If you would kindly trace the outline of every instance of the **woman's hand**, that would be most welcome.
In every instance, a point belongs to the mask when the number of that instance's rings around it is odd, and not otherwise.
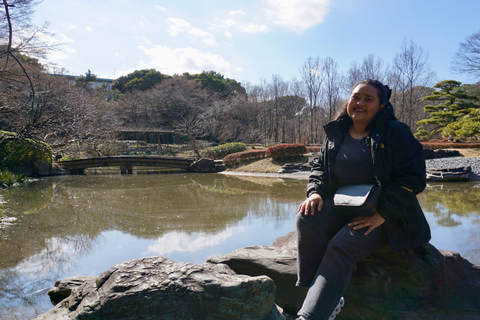
[[[376,215],[364,217],[358,217],[354,218],[352,222],[348,224],[348,226],[353,227],[354,231],[362,228],[368,227],[368,229],[365,233],[365,237],[366,236],[376,228],[383,224],[385,220],[378,212],[374,214]]]
[[[322,197],[318,194],[316,193],[312,193],[309,197],[309,198],[304,201],[299,207],[297,211],[297,213],[305,215],[309,214],[314,215],[315,209],[316,206],[320,212],[323,207],[323,201]]]

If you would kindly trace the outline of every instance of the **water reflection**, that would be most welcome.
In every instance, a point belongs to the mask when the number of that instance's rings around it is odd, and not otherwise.
[[[45,293],[56,280],[76,275],[97,275],[116,264],[129,259],[155,255],[164,256],[175,261],[204,262],[208,257],[250,245],[269,245],[277,238],[293,230],[296,207],[305,197],[305,181],[205,174],[173,174],[169,175],[93,175],[49,178],[3,192],[7,214],[17,218],[15,227],[4,229],[0,243],[0,319],[30,319],[52,307]],[[480,252],[478,226],[480,213],[477,204],[480,194],[480,188],[474,184],[432,184],[419,198],[432,228],[432,243],[440,249],[458,251],[470,261],[480,264]]]
[[[462,223],[457,217],[470,217],[473,224],[479,224],[480,208],[478,204],[480,197],[480,186],[467,183],[458,183],[442,184],[438,183],[429,185],[421,196],[422,203],[421,204],[423,209],[433,213],[436,219],[437,224],[447,227],[454,227]]]
[[[303,183],[272,179],[247,180],[221,175],[174,174],[176,175],[82,176],[60,177],[44,179],[5,192],[8,214],[18,218],[16,226],[5,233],[5,240],[0,242],[0,319],[28,319],[51,308],[46,292],[56,280],[75,275],[97,275],[117,263],[142,256],[161,255],[176,261],[204,262],[211,255],[226,253],[242,246],[260,244],[269,245],[276,238],[293,230],[293,213],[298,202],[303,196]]]

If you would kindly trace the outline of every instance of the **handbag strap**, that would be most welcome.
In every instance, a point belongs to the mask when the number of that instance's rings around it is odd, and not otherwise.
[[[375,172],[374,162],[373,157],[374,157],[373,146],[371,143],[371,139],[370,136],[367,136],[366,139],[366,143],[369,150],[371,163],[372,165],[374,177],[378,186],[382,187],[382,185],[377,176]]]

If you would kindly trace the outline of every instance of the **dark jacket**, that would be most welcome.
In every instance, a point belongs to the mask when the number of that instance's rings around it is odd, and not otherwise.
[[[391,245],[396,251],[406,251],[422,245],[431,239],[430,229],[416,197],[417,194],[423,191],[426,185],[426,168],[422,145],[415,139],[407,125],[399,121],[391,114],[381,110],[372,123],[369,139],[373,157],[374,171],[382,185],[377,211],[385,220],[384,226]],[[333,169],[335,158],[348,130],[353,124],[352,119],[346,115],[339,119],[331,122],[324,126],[326,137],[318,158],[315,162],[310,175],[307,190],[307,196],[316,191],[324,198],[333,196],[337,188],[333,176]]]

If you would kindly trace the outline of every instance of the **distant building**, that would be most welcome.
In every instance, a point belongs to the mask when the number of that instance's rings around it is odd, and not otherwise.
[[[113,83],[114,79],[101,78],[97,78],[97,79],[98,80],[89,82],[92,88],[96,89],[97,88],[105,88],[105,90],[110,91]],[[65,78],[73,85],[75,85],[76,81],[76,80],[79,76],[68,75],[56,74],[49,74],[52,76],[64,77]]]

